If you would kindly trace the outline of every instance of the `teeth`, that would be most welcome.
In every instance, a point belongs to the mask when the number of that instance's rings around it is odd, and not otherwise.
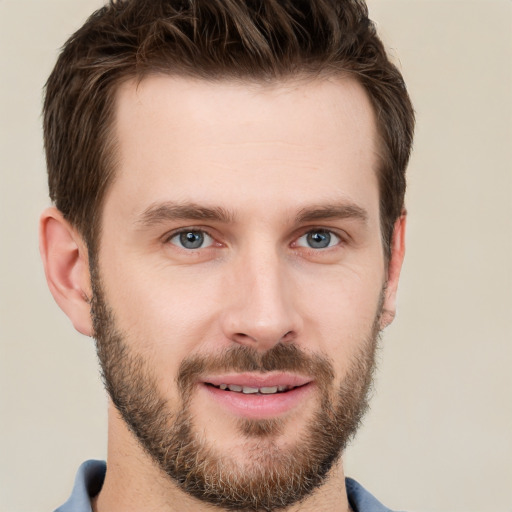
[[[246,394],[254,394],[259,392],[259,388],[254,388],[246,386],[244,386],[242,390],[243,393]]]
[[[272,394],[277,392],[278,388],[277,386],[272,386],[274,387],[264,387],[260,388],[260,393],[265,394]]]
[[[228,390],[236,392],[241,392],[245,394],[258,394],[256,393],[265,394],[274,394],[278,392],[282,392],[291,389],[289,386],[280,386],[264,387],[258,388],[246,386],[242,386],[231,384],[221,384],[217,387],[222,390]]]

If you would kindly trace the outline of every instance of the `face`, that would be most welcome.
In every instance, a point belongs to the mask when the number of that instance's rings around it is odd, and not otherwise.
[[[300,500],[322,482],[358,424],[365,407],[382,309],[386,307],[386,269],[380,232],[376,132],[372,109],[362,89],[350,79],[343,79],[264,85],[195,81],[154,75],[137,86],[128,82],[119,91],[115,131],[119,143],[117,176],[105,199],[100,247],[92,272],[94,295],[92,308],[99,355],[111,397],[138,440],[158,465],[191,495],[235,509],[274,509]]]

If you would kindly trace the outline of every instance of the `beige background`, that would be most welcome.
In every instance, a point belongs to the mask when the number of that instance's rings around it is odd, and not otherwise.
[[[358,479],[391,508],[435,512],[512,512],[512,131],[512,1],[467,1],[371,0],[370,10],[386,43],[401,66],[417,109],[418,126],[414,155],[410,166],[408,251],[401,287],[398,319],[385,335],[372,410],[346,458],[347,473]],[[48,204],[40,127],[41,88],[55,60],[58,48],[100,2],[96,0],[0,0],[0,418],[0,512],[50,511],[67,499],[77,467],[84,459],[105,457],[106,405],[91,340],[78,335],[54,303],[47,289],[37,251],[37,220],[39,212]]]

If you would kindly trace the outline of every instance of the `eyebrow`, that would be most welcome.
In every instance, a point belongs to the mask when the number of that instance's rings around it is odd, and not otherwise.
[[[194,203],[184,203],[167,202],[150,205],[142,214],[137,223],[144,227],[148,227],[168,221],[183,220],[191,220],[202,221],[204,220],[228,223],[232,221],[234,216],[230,211],[220,207],[207,207]]]
[[[368,220],[368,214],[366,210],[355,204],[332,204],[318,207],[304,208],[297,214],[296,219],[297,224],[308,222],[332,219],[353,219],[361,221],[366,224]]]
[[[222,223],[229,223],[234,221],[235,215],[230,211],[221,207],[207,207],[191,202],[183,203],[165,202],[151,205],[143,212],[137,223],[144,227],[149,227],[170,221],[183,220],[208,221],[214,221]],[[300,210],[294,219],[297,224],[332,219],[355,219],[367,224],[368,214],[366,210],[354,204],[329,204],[327,205],[306,207]]]

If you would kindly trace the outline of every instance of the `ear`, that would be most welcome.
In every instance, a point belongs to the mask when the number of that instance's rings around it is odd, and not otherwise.
[[[45,210],[40,217],[39,233],[40,251],[49,288],[55,300],[59,306],[70,319],[77,331],[88,336],[92,336],[93,330],[90,310],[91,288],[87,247],[82,238],[63,216],[59,210],[53,207]]]
[[[405,253],[405,240],[406,218],[406,212],[404,209],[401,215],[395,223],[391,243],[390,254],[387,271],[387,279],[383,307],[380,320],[380,326],[381,330],[388,326],[394,319],[396,312],[396,297],[400,273]]]

